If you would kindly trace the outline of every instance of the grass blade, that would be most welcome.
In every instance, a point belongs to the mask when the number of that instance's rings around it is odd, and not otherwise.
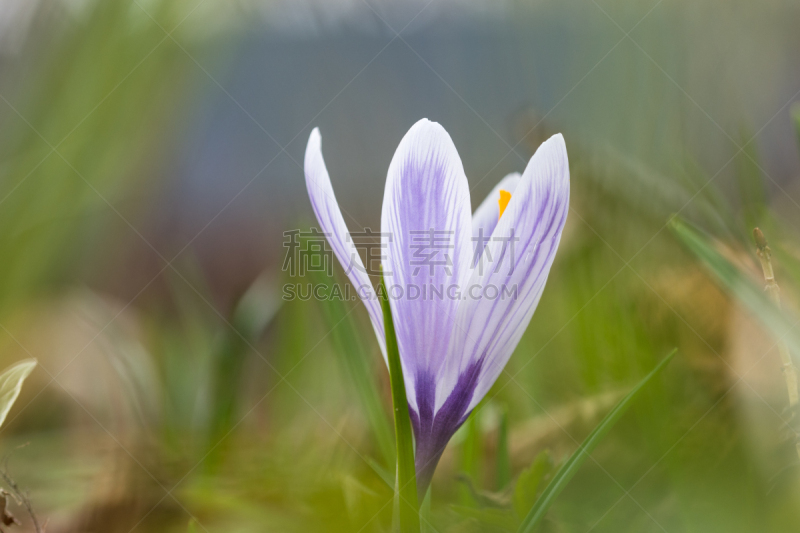
[[[20,393],[23,383],[37,364],[36,359],[26,359],[10,367],[0,375],[0,425],[3,424],[10,410]]]
[[[389,467],[395,462],[395,447],[389,422],[383,401],[376,385],[373,364],[359,337],[352,315],[343,301],[335,298],[325,298],[319,302],[327,329],[330,330],[334,349],[346,374],[349,378],[358,397],[380,453],[384,466]],[[334,281],[324,272],[312,271],[308,273],[315,285],[325,285],[325,294],[331,295]]]
[[[395,426],[397,457],[397,496],[399,500],[399,521],[401,533],[420,533],[419,509],[414,459],[413,436],[401,363],[388,295],[383,277],[378,291],[383,312],[387,354],[389,365],[392,399]]]
[[[518,517],[523,517],[527,515],[536,503],[539,486],[546,482],[554,467],[553,461],[549,451],[543,450],[537,454],[530,466],[521,472],[517,478],[512,497],[512,503],[514,511]]]
[[[547,511],[561,492],[566,486],[592,451],[625,412],[636,398],[640,392],[666,365],[673,357],[677,350],[673,350],[610,411],[590,434],[581,445],[563,465],[554,476],[540,497],[528,513],[518,530],[519,533],[530,533],[541,523]]]

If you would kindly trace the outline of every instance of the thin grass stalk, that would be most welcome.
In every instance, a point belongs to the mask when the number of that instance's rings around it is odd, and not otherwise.
[[[781,308],[780,289],[775,279],[773,266],[771,260],[771,252],[763,232],[758,228],[754,228],[753,233],[755,242],[765,281],[765,292],[777,308]],[[797,370],[792,361],[787,343],[779,339],[777,346],[783,369],[783,373],[786,384],[789,402],[789,408],[791,415],[790,421],[794,422],[800,397],[798,393],[798,383]],[[794,429],[794,423],[790,427],[794,434],[796,451],[800,458],[800,435]]]

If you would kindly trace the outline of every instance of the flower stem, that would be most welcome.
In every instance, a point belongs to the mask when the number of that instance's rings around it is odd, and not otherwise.
[[[420,533],[420,524],[412,429],[406,392],[389,299],[383,277],[382,276],[378,293],[383,312],[387,357],[389,365],[393,411],[395,424],[397,456],[396,481],[396,506],[399,516],[400,533]]]

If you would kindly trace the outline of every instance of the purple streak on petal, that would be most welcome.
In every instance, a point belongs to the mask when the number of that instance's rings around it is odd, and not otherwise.
[[[477,263],[483,250],[491,237],[493,232],[499,221],[499,190],[505,190],[513,194],[521,178],[520,173],[511,173],[498,182],[473,214],[472,219],[473,245],[473,266]]]
[[[325,165],[321,150],[321,137],[318,128],[314,128],[309,139],[305,155],[304,168],[307,188],[312,206],[323,233],[325,233],[334,253],[345,270],[350,280],[366,307],[385,361],[386,355],[382,312],[370,281],[357,250],[348,232],[347,227],[335,197],[328,172]]]
[[[419,441],[422,429],[431,427],[433,423],[433,413],[435,394],[435,380],[433,375],[429,372],[423,371],[416,376],[415,382],[416,388],[415,392],[417,411],[412,410],[412,423],[418,443]]]
[[[417,474],[418,494],[425,494],[439,460],[449,440],[467,418],[471,410],[470,405],[480,376],[483,360],[479,359],[471,364],[458,378],[456,385],[439,410],[433,416],[433,408],[435,388],[435,377],[427,372],[417,376],[417,404],[419,408],[419,414],[410,409],[411,417],[416,441],[415,462]]]
[[[385,254],[383,262],[387,287],[393,297],[391,302],[394,321],[409,401],[413,409],[417,409],[416,378],[427,372],[436,376],[448,351],[458,300],[447,296],[448,287],[460,284],[468,277],[472,254],[469,188],[460,158],[450,137],[441,125],[423,119],[415,124],[402,139],[389,167],[382,211],[382,242]],[[416,299],[410,297],[409,290],[418,290],[420,294]],[[434,231],[434,242],[430,242],[430,230]],[[397,286],[403,291],[403,297],[399,297]],[[437,294],[431,294],[431,287],[436,288]],[[421,296],[423,288],[427,297]]]
[[[544,143],[532,158],[504,214],[494,231],[494,236],[513,236],[519,239],[512,248],[502,241],[491,241],[484,253],[492,259],[491,268],[475,269],[468,285],[516,288],[517,298],[466,299],[459,308],[456,329],[462,335],[455,335],[445,370],[437,381],[437,400],[455,385],[455,378],[476,360],[484,360],[478,385],[470,404],[470,410],[481,400],[501,372],[527,326],[542,294],[567,215],[569,202],[569,172],[566,150],[562,136],[556,135]]]

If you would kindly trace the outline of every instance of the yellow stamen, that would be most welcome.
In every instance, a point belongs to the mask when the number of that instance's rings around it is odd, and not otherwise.
[[[502,216],[508,205],[511,199],[511,193],[505,190],[500,189],[499,194],[499,201],[498,199],[499,207],[499,215],[498,219]]]

